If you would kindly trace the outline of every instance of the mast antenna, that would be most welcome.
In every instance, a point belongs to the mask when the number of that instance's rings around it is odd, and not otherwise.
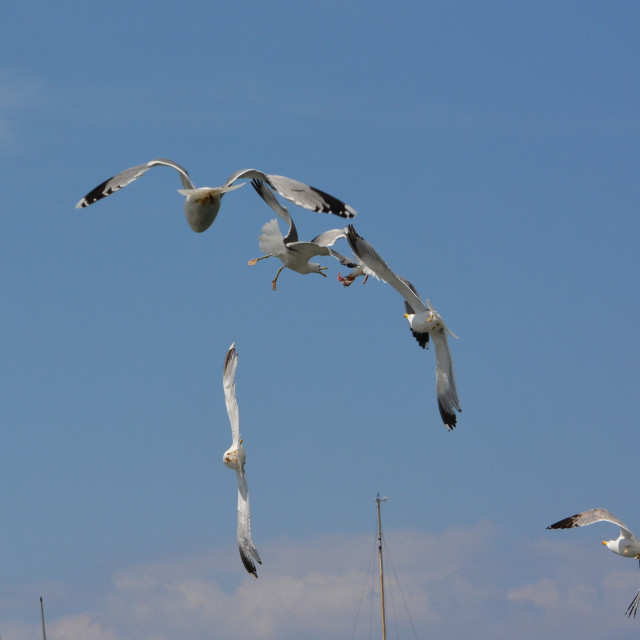
[[[380,503],[387,500],[387,497],[380,498],[379,492],[376,499],[377,509],[377,530],[378,552],[379,568],[380,588],[381,610],[382,632],[382,640],[386,640],[386,623],[385,608],[384,585],[383,563],[382,550],[382,533],[381,520]]]
[[[42,630],[43,640],[46,640],[46,636],[45,623],[43,605],[43,599],[44,598],[40,597],[41,613],[42,626]]]

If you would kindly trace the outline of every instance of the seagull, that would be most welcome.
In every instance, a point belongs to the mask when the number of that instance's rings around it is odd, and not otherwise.
[[[450,431],[456,426],[457,420],[454,410],[461,411],[450,352],[447,339],[447,333],[457,338],[448,328],[441,317],[428,300],[424,303],[420,298],[415,288],[409,281],[394,273],[383,259],[368,242],[359,236],[352,225],[348,225],[347,239],[355,256],[381,280],[386,282],[405,298],[405,317],[408,321],[413,335],[421,346],[426,349],[430,336],[433,341],[436,352],[436,387],[439,411],[446,428]]]
[[[620,526],[620,532],[618,538],[614,540],[605,540],[601,543],[614,553],[623,557],[636,559],[640,560],[640,539],[631,532],[626,525],[610,512],[603,508],[595,508],[566,518],[548,526],[547,529],[565,529],[587,525],[602,521],[611,523]],[[640,603],[640,590],[630,604],[626,612],[627,617],[635,617]]]
[[[183,188],[177,191],[186,197],[184,208],[187,221],[193,231],[200,233],[208,229],[214,221],[218,213],[223,195],[244,185],[244,183],[234,184],[241,179],[259,179],[276,191],[283,197],[302,207],[319,212],[332,213],[341,217],[350,218],[356,215],[356,211],[347,204],[325,192],[288,177],[270,174],[254,169],[248,169],[237,171],[231,175],[223,186],[214,188],[206,187],[196,188],[186,169],[171,160],[159,158],[130,168],[105,181],[93,189],[76,204],[76,208],[84,208],[126,186],[155,166],[165,166],[173,168],[178,172]]]
[[[367,283],[368,278],[372,276],[379,279],[374,272],[365,265],[355,256],[353,266],[347,265],[353,270],[343,277],[339,272],[337,280],[345,287],[349,287],[358,277],[364,277],[363,285]]]
[[[246,456],[243,441],[240,437],[238,408],[235,390],[235,373],[238,359],[234,342],[230,347],[225,358],[223,372],[223,383],[226,406],[231,426],[233,444],[223,455],[223,461],[226,466],[236,471],[238,481],[237,534],[239,550],[242,562],[247,571],[256,578],[258,577],[254,560],[262,564],[260,557],[253,543],[251,536],[249,499],[248,488],[245,475],[245,464]]]
[[[282,261],[283,265],[278,271],[272,282],[272,289],[276,291],[278,277],[286,267],[301,274],[317,273],[325,277],[324,272],[328,267],[309,261],[313,256],[331,255],[347,266],[357,266],[352,261],[330,248],[340,237],[346,237],[346,229],[333,229],[322,233],[309,242],[298,241],[298,233],[292,218],[287,209],[277,199],[274,194],[263,181],[253,179],[251,183],[253,187],[260,196],[288,225],[287,235],[283,237],[279,227],[277,219],[273,219],[262,226],[262,233],[259,237],[259,247],[266,255],[248,261],[249,266],[253,266],[262,260],[271,257],[277,257]]]

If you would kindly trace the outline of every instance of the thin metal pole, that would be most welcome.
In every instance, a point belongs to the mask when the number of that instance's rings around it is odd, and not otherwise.
[[[386,640],[386,620],[385,609],[384,586],[383,566],[382,549],[382,530],[381,525],[380,502],[388,500],[385,498],[380,498],[379,492],[376,499],[377,507],[377,527],[378,549],[379,569],[380,587],[381,609],[382,631],[382,640]]]
[[[46,640],[45,619],[44,621],[43,599],[44,598],[40,597],[41,610],[42,628],[43,640]]]

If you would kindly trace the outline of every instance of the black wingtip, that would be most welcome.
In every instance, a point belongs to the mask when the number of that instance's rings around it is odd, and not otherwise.
[[[241,548],[239,548],[239,551],[242,562],[247,572],[257,579],[258,577],[257,571],[255,565],[251,559],[244,554]],[[260,564],[262,562],[258,561]]]
[[[111,194],[116,190],[113,189],[105,190],[106,184],[114,178],[112,176],[96,187],[87,194],[85,196],[80,202],[79,205],[80,208],[84,208],[106,197]]]
[[[223,371],[227,371],[226,370],[235,355],[236,351],[235,347],[235,343],[233,343],[231,347],[229,349],[225,357],[225,359],[223,367]]]
[[[412,334],[417,341],[420,346],[424,349],[428,349],[429,337],[429,332],[420,333],[415,331],[411,329]],[[455,414],[454,417],[455,420]]]
[[[444,406],[438,400],[438,406],[442,420],[446,427],[449,431],[453,430],[457,424],[457,418],[455,413],[444,408]]]
[[[321,211],[334,214],[344,218],[353,218],[357,213],[354,209],[339,199],[317,188],[309,186],[309,188],[320,196],[324,200],[325,206]]]
[[[548,526],[547,529],[564,529],[573,528],[575,525],[575,519],[580,514],[575,514],[575,515],[565,518],[553,524]]]

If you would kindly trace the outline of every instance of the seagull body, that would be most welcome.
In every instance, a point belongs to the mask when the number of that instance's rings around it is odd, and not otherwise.
[[[178,190],[185,198],[184,210],[188,223],[193,231],[200,233],[211,227],[219,211],[222,197],[225,193],[241,187],[245,183],[235,184],[239,179],[257,179],[262,181],[285,198],[304,208],[320,212],[330,213],[347,218],[355,216],[357,212],[348,205],[327,193],[293,179],[252,169],[241,170],[232,174],[222,187],[195,187],[186,169],[171,160],[160,158],[128,169],[103,182],[92,190],[76,204],[76,208],[84,208],[126,186],[155,166],[166,166],[174,169],[178,172],[183,188]]]
[[[547,529],[565,529],[583,526],[599,522],[609,522],[619,526],[620,530],[618,538],[614,540],[603,540],[602,544],[611,551],[623,557],[636,559],[640,559],[640,539],[631,532],[628,527],[608,510],[601,508],[596,508],[566,518],[548,526]],[[633,612],[635,618],[640,601],[640,590],[629,606],[626,613],[630,617]]]
[[[238,483],[237,533],[239,550],[242,562],[247,571],[256,578],[258,577],[254,560],[261,565],[261,559],[253,543],[251,536],[249,497],[245,473],[246,454],[240,434],[239,427],[239,415],[235,389],[235,374],[238,357],[235,350],[235,342],[229,349],[225,358],[223,373],[223,383],[226,405],[231,425],[233,445],[223,454],[223,461],[226,466],[236,471]]]
[[[447,332],[455,336],[448,328],[429,300],[424,303],[420,298],[415,288],[409,281],[394,273],[382,258],[369,243],[356,233],[353,225],[348,225],[347,239],[356,258],[379,279],[389,283],[405,300],[405,317],[409,323],[412,333],[422,348],[426,348],[430,337],[433,341],[436,352],[436,387],[439,410],[443,421],[449,431],[456,427],[457,419],[454,410],[461,411],[447,336]]]
[[[259,246],[264,255],[259,258],[251,259],[248,263],[251,267],[261,260],[271,257],[277,257],[282,261],[283,265],[278,271],[272,283],[272,289],[276,291],[278,278],[283,269],[288,268],[301,274],[317,273],[325,277],[326,267],[314,262],[310,262],[311,257],[331,255],[340,261],[344,260],[348,264],[352,264],[342,255],[330,248],[339,237],[346,237],[346,231],[342,229],[335,229],[324,232],[309,242],[299,241],[296,227],[292,218],[287,209],[277,199],[272,191],[261,180],[252,180],[252,186],[261,197],[288,225],[287,235],[283,236],[279,228],[278,219],[273,219],[262,226],[262,233],[259,237]]]

